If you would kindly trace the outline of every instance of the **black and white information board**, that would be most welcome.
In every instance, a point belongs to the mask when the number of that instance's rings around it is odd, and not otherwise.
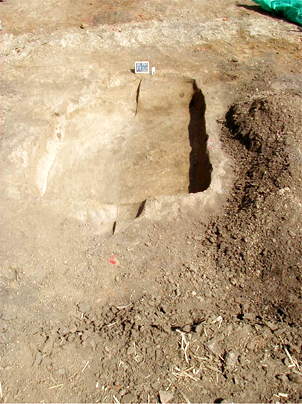
[[[135,73],[149,73],[149,62],[147,61],[144,61],[140,62],[135,62]]]

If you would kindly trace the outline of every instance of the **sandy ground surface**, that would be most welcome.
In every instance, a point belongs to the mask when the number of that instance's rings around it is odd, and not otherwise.
[[[121,0],[117,2],[94,0],[5,0],[0,3],[1,40],[1,124],[1,213],[0,402],[302,402],[302,244],[302,147],[302,33],[296,25],[270,15],[248,0],[171,0]],[[134,62],[142,60],[157,68],[155,76],[134,74]]]

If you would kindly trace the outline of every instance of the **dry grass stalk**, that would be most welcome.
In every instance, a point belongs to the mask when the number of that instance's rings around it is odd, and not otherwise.
[[[67,378],[67,379],[71,379],[75,377],[78,373],[77,371],[76,373],[75,373],[72,375],[68,377]]]
[[[113,400],[114,398],[115,403],[120,404],[119,400],[113,395]]]
[[[218,328],[220,328],[223,320],[222,316],[217,317],[215,320],[213,320],[212,324],[214,324],[218,322],[219,323]]]
[[[119,310],[125,309],[131,306],[131,303],[127,305],[117,306],[115,307]]]
[[[279,391],[278,396],[284,398],[288,398],[288,394],[284,393],[280,393]]]
[[[107,325],[108,327],[109,328],[113,326],[119,322],[117,321],[114,322]]]
[[[53,375],[48,376],[50,377],[50,379],[54,384],[55,386],[57,383],[57,381],[51,376]]]
[[[210,365],[206,364],[205,367],[210,370],[211,370],[220,374],[223,374],[220,370]]]
[[[185,351],[184,352],[184,355],[186,363],[189,364],[188,355],[187,357],[187,352],[190,342],[186,340],[185,333],[179,330],[175,330],[180,334],[181,334],[181,350]]]
[[[81,371],[81,372],[85,372],[84,371],[88,365],[89,363],[89,361],[87,361],[87,362]]]
[[[291,367],[296,367],[300,372],[300,367],[297,360],[291,356],[289,352],[285,346],[284,345],[284,350],[287,356],[291,363],[292,364],[287,367],[293,368]]]
[[[53,386],[49,387],[50,391],[52,389],[59,388],[65,385],[64,384],[63,382],[62,384],[60,384]]]
[[[192,367],[185,370],[182,370],[176,367],[175,366],[175,370],[179,373],[173,372],[171,373],[177,378],[182,378],[180,377],[187,378],[188,378],[196,382],[198,381],[198,379],[188,373],[190,371],[194,368]]]

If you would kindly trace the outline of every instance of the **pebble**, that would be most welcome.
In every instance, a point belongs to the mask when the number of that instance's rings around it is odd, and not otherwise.
[[[192,272],[196,272],[194,273],[198,272],[198,268],[199,269],[197,265],[191,264],[190,263],[189,270]]]
[[[130,355],[137,353],[136,352],[136,350],[134,346],[130,346],[127,350],[127,354]]]
[[[237,351],[233,350],[232,350],[228,352],[227,352],[225,356],[225,362],[226,368],[230,371],[234,370],[239,356],[239,354]]]
[[[84,302],[78,304],[78,309],[83,313],[85,313],[89,311],[91,307],[90,306],[86,301],[86,303]]]
[[[244,320],[253,321],[255,321],[256,317],[257,316],[253,313],[244,313]]]
[[[69,333],[69,329],[67,327],[63,326],[59,328],[58,333],[62,336],[64,336]]]
[[[36,367],[40,366],[42,362],[42,356],[41,352],[37,352],[34,363],[32,364]]]
[[[277,327],[279,326],[269,321],[266,321],[265,324],[268,328],[270,328],[271,331],[275,331],[278,330],[279,327]]]
[[[70,334],[72,335],[69,335],[67,339],[69,343],[70,342],[73,342],[75,340],[76,336],[74,334]]]
[[[136,403],[137,401],[137,397],[135,396],[131,393],[128,393],[124,395],[121,400],[122,403]]]
[[[290,381],[296,383],[300,385],[302,385],[302,376],[298,374],[294,373],[291,373],[287,376]]]
[[[90,26],[86,23],[81,23],[80,27],[81,29],[85,29],[89,27]]]
[[[189,325],[185,325],[187,326],[184,326],[182,330],[187,333],[189,333],[191,330],[191,326]]]
[[[276,377],[279,381],[280,380],[285,383],[286,381],[287,383],[287,379],[285,374],[280,374],[276,375]]]
[[[208,345],[208,349],[214,353],[215,355],[219,356],[221,353],[221,349],[218,342],[214,337],[213,339],[209,341]]]
[[[66,372],[65,369],[61,368],[59,369],[54,371],[53,374],[55,376],[61,376],[65,375]]]
[[[237,285],[237,280],[234,278],[232,278],[229,280],[232,285],[235,286]]]
[[[47,352],[52,349],[54,342],[54,338],[51,336],[50,336],[45,343],[45,345],[44,345],[42,350],[43,352]]]
[[[166,404],[171,402],[172,401],[174,397],[173,393],[172,393],[168,391],[159,391],[159,395],[160,401],[162,404]]]

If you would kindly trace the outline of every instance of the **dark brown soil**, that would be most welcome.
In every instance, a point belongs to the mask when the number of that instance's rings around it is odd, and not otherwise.
[[[154,0],[125,1],[113,6],[110,2],[65,0],[50,14],[52,3],[31,1],[29,10],[15,0],[5,0],[2,14],[4,55],[10,63],[2,65],[3,109],[1,116],[1,188],[3,192],[1,212],[0,402],[102,402],[107,403],[168,402],[302,402],[302,118],[301,35],[295,26],[262,13],[247,0],[235,6],[232,1],[187,3],[179,0],[176,7]],[[156,74],[167,82],[170,76],[176,81],[197,77],[195,92],[187,108],[189,140],[192,151],[188,159],[190,187],[186,205],[176,204],[180,197],[166,196],[173,203],[165,205],[165,198],[146,201],[146,208],[154,207],[154,216],[143,206],[138,219],[105,224],[89,219],[84,204],[75,220],[63,203],[57,205],[59,197],[47,199],[37,194],[35,180],[37,160],[30,161],[31,150],[51,151],[54,143],[42,143],[48,127],[57,125],[63,134],[65,116],[53,110],[54,106],[78,115],[92,126],[97,116],[93,107],[95,99],[111,107],[122,97],[129,106],[128,92],[122,90],[131,84],[133,109],[138,82],[130,71],[131,63],[141,55],[153,57],[159,67]],[[223,158],[228,161],[220,198],[213,202],[214,209],[202,206],[199,192],[210,196]],[[91,140],[89,131],[79,124],[85,139],[78,138],[83,148]],[[182,35],[185,29],[196,32],[194,41]],[[53,62],[60,55],[59,70],[55,71]],[[170,98],[166,85],[161,101]],[[116,25],[112,30],[97,25]],[[145,32],[147,46],[139,37]],[[54,179],[52,185],[55,190],[59,185]],[[85,120],[91,112],[92,121]]]

